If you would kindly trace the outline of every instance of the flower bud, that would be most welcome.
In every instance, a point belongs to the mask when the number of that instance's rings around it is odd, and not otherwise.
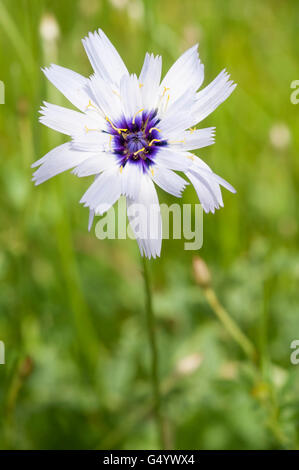
[[[177,373],[178,373],[185,376],[190,375],[198,369],[202,362],[202,357],[199,353],[194,353],[183,358],[178,361],[176,368]]]
[[[197,256],[193,258],[193,270],[194,278],[196,282],[200,287],[205,288],[209,287],[211,284],[211,275],[209,269],[207,265],[203,259]]]
[[[19,374],[22,379],[24,379],[31,375],[34,366],[32,358],[29,356],[28,356],[24,358],[20,365]]]

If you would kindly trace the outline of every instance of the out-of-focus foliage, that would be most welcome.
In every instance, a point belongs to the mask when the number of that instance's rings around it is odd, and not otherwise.
[[[237,195],[224,193],[225,209],[204,217],[204,243],[200,253],[211,269],[214,287],[222,303],[259,350],[257,367],[250,362],[218,322],[192,277],[192,252],[183,250],[183,241],[164,241],[162,258],[151,263],[161,360],[161,377],[164,396],[163,408],[168,420],[169,438],[174,448],[226,449],[299,448],[299,367],[290,363],[290,341],[299,338],[299,252],[298,241],[299,133],[299,106],[290,103],[291,81],[299,79],[298,58],[298,31],[299,3],[294,1],[152,0],[0,0],[0,78],[6,85],[6,104],[0,106],[1,197],[0,258],[0,339],[6,344],[6,365],[0,365],[0,447],[12,449],[71,448],[155,448],[158,444],[151,408],[151,391],[149,381],[149,353],[145,327],[143,289],[137,245],[134,241],[100,241],[87,230],[88,212],[77,202],[90,182],[65,173],[35,189],[31,182],[31,163],[65,139],[38,123],[38,109],[43,100],[64,104],[64,99],[45,79],[39,68],[54,62],[87,75],[92,71],[80,41],[89,31],[102,27],[120,52],[131,72],[140,71],[146,50],[163,55],[163,73],[184,50],[198,41],[207,83],[225,66],[239,85],[229,100],[203,122],[204,126],[217,125],[217,144],[200,152],[200,156],[237,188]],[[196,202],[193,188],[187,188],[183,202]],[[160,202],[175,202],[174,198],[160,192]]]

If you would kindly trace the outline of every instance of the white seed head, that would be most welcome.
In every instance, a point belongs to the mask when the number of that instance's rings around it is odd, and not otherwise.
[[[117,9],[124,9],[128,4],[129,0],[110,0],[111,5]]]
[[[286,149],[289,145],[291,140],[291,136],[290,131],[288,127],[285,123],[275,123],[271,128],[269,134],[269,138],[272,146],[277,149],[280,150]]]
[[[199,367],[201,364],[203,359],[201,355],[197,353],[196,353],[189,355],[179,360],[176,367],[176,371],[181,375],[189,375],[196,371]]]
[[[44,15],[43,16],[41,20],[39,29],[42,39],[48,42],[51,42],[57,40],[59,36],[60,32],[59,26],[56,19],[54,15],[48,13]]]
[[[127,11],[129,16],[131,20],[136,21],[142,21],[144,16],[144,10],[143,3],[139,0],[130,0],[128,6]]]
[[[100,10],[101,6],[101,2],[98,2],[98,0],[80,0],[79,7],[81,12],[84,16],[89,17],[95,14]]]

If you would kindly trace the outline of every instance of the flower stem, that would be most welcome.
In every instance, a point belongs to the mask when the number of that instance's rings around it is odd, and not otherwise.
[[[154,403],[154,411],[162,449],[166,449],[166,440],[163,416],[161,410],[161,397],[158,367],[159,369],[159,361],[156,334],[155,316],[154,315],[152,305],[152,294],[151,290],[147,264],[145,257],[142,257],[144,283],[146,298],[146,314],[148,338],[151,352],[151,375]]]
[[[257,356],[255,348],[249,339],[244,334],[239,327],[219,302],[217,297],[213,289],[209,287],[204,289],[204,293],[208,302],[216,315],[230,334],[243,350],[246,355],[256,363]]]

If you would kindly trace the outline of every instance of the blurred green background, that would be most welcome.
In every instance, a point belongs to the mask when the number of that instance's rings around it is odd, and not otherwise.
[[[299,367],[290,363],[290,342],[299,338],[299,257],[298,234],[299,136],[299,107],[290,102],[291,82],[299,78],[298,49],[299,3],[291,0],[254,0],[243,2],[236,0],[150,0],[0,0],[0,78],[6,85],[6,104],[0,106],[1,193],[0,264],[0,338],[6,345],[6,365],[0,365],[0,448],[5,449],[115,449],[150,449],[159,446],[151,406],[148,342],[145,327],[143,283],[137,244],[132,240],[101,241],[87,231],[88,212],[78,202],[90,181],[63,174],[37,188],[31,182],[31,164],[56,145],[65,141],[64,137],[38,124],[38,111],[43,99],[60,105],[67,103],[42,74],[40,68],[54,62],[88,76],[92,71],[80,39],[101,26],[118,49],[131,72],[140,72],[146,50],[163,55],[163,73],[185,49],[199,41],[200,56],[205,65],[205,85],[226,66],[238,86],[232,96],[201,124],[217,126],[216,144],[198,153],[213,169],[237,188],[236,196],[224,191],[225,209],[204,216],[204,245],[198,253],[183,250],[183,240],[164,241],[161,259],[150,263],[158,328],[164,413],[167,419],[169,445],[176,449],[264,449],[299,448]],[[215,317],[192,273],[192,257],[199,253],[211,269],[214,288],[222,304],[255,345],[259,356],[256,364],[249,360]],[[188,186],[183,202],[196,202],[195,191]],[[160,192],[160,202],[176,202],[175,198]]]

